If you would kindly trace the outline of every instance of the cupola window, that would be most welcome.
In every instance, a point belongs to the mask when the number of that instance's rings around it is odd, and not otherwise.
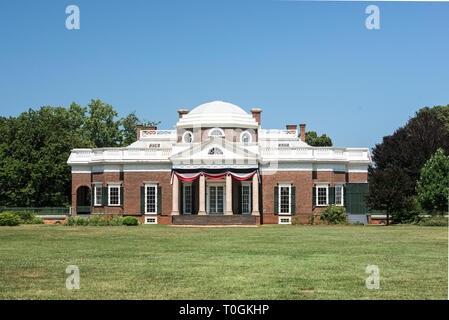
[[[193,142],[193,136],[192,132],[188,131],[186,131],[183,135],[183,142],[185,143],[189,143]]]
[[[252,138],[250,133],[246,131],[242,132],[242,133],[240,137],[241,142],[244,143],[250,143],[252,142]]]
[[[223,137],[224,135],[224,133],[222,129],[218,128],[214,128],[209,131],[209,136],[216,137]]]
[[[211,148],[208,153],[210,155],[223,155],[223,151],[221,149],[214,147],[215,148]]]

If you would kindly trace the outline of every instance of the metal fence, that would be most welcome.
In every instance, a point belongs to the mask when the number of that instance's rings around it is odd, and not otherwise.
[[[71,207],[0,207],[0,212],[8,211],[13,212],[22,211],[26,211],[34,213],[36,215],[71,215]]]

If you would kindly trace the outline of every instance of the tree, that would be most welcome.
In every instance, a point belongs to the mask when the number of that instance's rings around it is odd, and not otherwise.
[[[332,146],[332,142],[331,138],[324,134],[318,137],[316,132],[314,131],[307,131],[305,135],[305,139],[307,144],[311,146],[323,147],[324,146]]]
[[[403,127],[398,129],[393,135],[384,137],[382,143],[376,145],[372,152],[374,164],[369,169],[369,179],[370,187],[367,199],[368,205],[371,209],[384,210],[394,215],[398,221],[402,221],[402,217],[406,218],[404,212],[413,208],[413,198],[416,194],[415,188],[421,169],[427,160],[440,148],[449,151],[449,133],[444,124],[433,110],[419,110],[414,117]]]
[[[151,126],[155,126],[159,124],[161,122],[159,121],[154,121],[140,120],[136,115],[136,111],[133,111],[124,118],[121,119],[121,121],[123,129],[123,146],[127,146],[136,141],[137,135],[137,127],[136,129],[137,124],[142,124],[143,127]]]
[[[85,127],[87,138],[96,148],[109,147],[116,147],[122,145],[123,138],[121,134],[121,120],[115,120],[118,114],[111,105],[103,103],[101,100],[97,99],[96,100],[92,99],[88,106],[89,108],[88,113],[89,115],[86,120]]]
[[[420,177],[417,183],[416,190],[418,196],[418,200],[422,207],[422,208],[431,212],[437,212],[442,213],[448,211],[449,178],[449,156],[445,156],[444,151],[440,148],[425,164],[421,170]]]

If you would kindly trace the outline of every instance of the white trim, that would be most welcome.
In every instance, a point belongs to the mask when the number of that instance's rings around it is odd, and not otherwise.
[[[182,193],[183,191],[183,214],[192,214],[193,200],[192,193],[193,189],[192,182],[183,182]],[[187,212],[186,209],[186,197],[185,190],[186,192],[186,187],[190,187],[190,212]]]
[[[291,216],[279,216],[278,220],[278,224],[291,224]]]
[[[158,221],[157,216],[151,215],[145,215],[144,218],[144,224],[158,224]]]
[[[121,196],[121,183],[108,183],[108,206],[121,206],[120,200]],[[111,188],[118,188],[118,204],[111,204]]]
[[[240,142],[243,143],[252,143],[252,137],[251,133],[247,130],[246,130],[242,132],[241,131],[240,138]],[[243,139],[243,135],[247,133],[249,136],[249,140],[248,142],[244,142]]]
[[[93,182],[92,185],[93,185],[94,193],[94,198],[93,200],[94,206],[103,206],[103,186],[102,182]],[[97,188],[98,186],[101,187],[101,203],[97,203]]]
[[[158,202],[158,184],[156,183],[145,183],[144,186],[144,197],[145,195],[144,204],[144,214],[157,214]],[[154,212],[151,212],[147,211],[147,188],[149,187],[154,187],[155,189],[155,199]]]
[[[224,137],[225,136],[224,132],[221,128],[215,127],[213,128],[211,128],[208,132],[208,137]],[[220,136],[218,135],[211,135],[211,134],[214,130],[218,130],[222,133],[221,134]]]
[[[335,183],[334,189],[335,187],[335,191],[334,198],[336,203],[337,195],[337,187],[341,187],[341,204],[337,204],[335,203],[336,206],[344,206],[344,184],[342,183]]]
[[[316,201],[315,205],[320,207],[324,207],[329,205],[329,184],[327,183],[317,183],[315,184],[316,190]],[[319,204],[318,191],[319,188],[325,188],[326,190],[326,204]]]
[[[188,144],[193,143],[194,141],[194,136],[192,132],[187,130],[188,131],[185,131],[182,137],[182,142]],[[186,141],[185,138],[187,134],[190,134],[191,138],[191,141],[189,142]]]
[[[291,190],[292,184],[290,183],[278,183],[278,214],[281,215],[290,215],[291,213]],[[281,188],[283,187],[287,187],[289,190],[289,199],[288,212],[281,212]]]

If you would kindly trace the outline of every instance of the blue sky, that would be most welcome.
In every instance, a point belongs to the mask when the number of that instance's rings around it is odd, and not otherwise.
[[[177,119],[177,108],[191,109],[199,104],[213,100],[222,100],[234,103],[249,111],[251,107],[262,107],[262,127],[267,128],[284,128],[286,124],[307,123],[307,129],[326,133],[332,137],[336,146],[371,147],[403,124],[421,107],[449,103],[449,3],[396,3],[374,2],[380,7],[381,30],[365,29],[365,8],[373,2],[303,2],[259,0],[221,1],[206,0],[152,1],[146,0],[114,1],[96,0],[0,1],[0,115],[8,116],[45,105],[69,106],[72,101],[85,105],[93,98],[99,98],[115,107],[122,116],[134,110],[143,118],[162,121],[160,128],[172,128]],[[65,7],[72,4],[79,5],[81,16],[81,29],[69,31],[65,27]]]

